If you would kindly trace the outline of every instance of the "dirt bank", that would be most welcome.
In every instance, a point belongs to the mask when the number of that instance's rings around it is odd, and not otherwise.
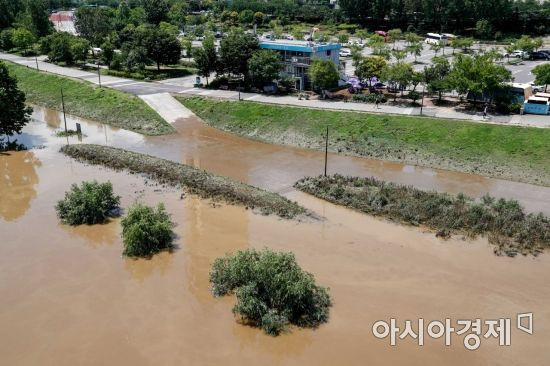
[[[196,194],[203,198],[210,198],[234,204],[239,204],[252,209],[257,209],[264,214],[275,214],[284,218],[293,218],[308,214],[306,210],[297,204],[277,194],[265,191],[255,187],[241,183],[194,168],[190,166],[162,159],[147,155],[110,147],[90,144],[62,146],[61,151],[67,155],[81,161],[105,166],[119,170],[127,170],[133,173],[143,174],[162,183],[184,187],[191,193]]]

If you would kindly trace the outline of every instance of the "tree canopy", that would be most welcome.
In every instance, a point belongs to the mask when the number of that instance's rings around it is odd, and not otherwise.
[[[26,106],[25,103],[26,98],[24,93],[18,89],[17,80],[14,76],[10,75],[7,68],[3,62],[0,62],[0,136],[4,135],[8,137],[21,132],[23,127],[29,122],[30,115],[32,112],[32,108]]]
[[[313,86],[318,88],[325,89],[336,86],[338,82],[339,78],[339,74],[335,64],[331,60],[327,59],[317,59],[313,60],[309,69],[309,75],[311,82]]]
[[[279,78],[279,74],[282,68],[281,57],[276,51],[270,50],[257,50],[252,55],[248,62],[248,66],[250,75],[250,79],[252,83],[260,87]]]

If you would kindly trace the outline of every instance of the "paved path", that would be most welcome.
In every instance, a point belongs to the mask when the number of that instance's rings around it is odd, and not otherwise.
[[[177,120],[181,118],[188,118],[194,116],[194,113],[190,110],[177,101],[170,93],[160,93],[156,94],[152,94],[140,95],[139,97],[169,123],[173,123]]]
[[[170,100],[164,94],[168,93],[175,95],[195,95],[223,99],[238,100],[239,93],[235,91],[213,90],[190,87],[191,77],[165,80],[161,82],[147,82],[109,76],[101,76],[101,85],[140,96],[160,94],[164,96],[159,99],[151,98],[146,100],[155,105],[158,112],[164,109],[157,102],[163,98]],[[273,104],[325,109],[354,111],[376,113],[408,115],[420,115],[420,107],[404,107],[382,104],[377,108],[371,104],[324,100],[299,100],[294,96],[273,96],[251,93],[240,93],[240,98],[244,100]],[[457,111],[452,108],[425,107],[422,114],[439,118],[468,120],[479,123],[526,126],[545,128],[550,128],[550,116],[527,115],[497,116],[491,116],[485,119],[480,113],[475,114]],[[97,85],[99,81],[96,73],[54,65],[43,61],[43,57],[38,58],[38,62],[33,57],[24,57],[0,52],[0,59],[8,60],[29,67],[36,68],[37,63],[40,70],[88,81]],[[172,112],[176,111],[175,106],[170,102]],[[168,120],[172,121],[174,117],[171,112]]]

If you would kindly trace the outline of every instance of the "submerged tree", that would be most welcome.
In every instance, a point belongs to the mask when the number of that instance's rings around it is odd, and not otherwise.
[[[168,213],[166,212],[163,204],[159,204],[156,209],[139,203],[130,208],[127,215],[121,220],[122,228],[122,234],[124,245],[124,250],[122,254],[133,257],[147,257],[171,247],[172,239],[174,235],[172,231],[173,224]]]
[[[57,201],[56,210],[59,218],[65,223],[71,225],[91,224],[105,223],[110,216],[114,216],[119,206],[120,201],[120,197],[114,195],[111,182],[99,183],[95,181],[89,182],[84,181],[81,186],[73,184],[70,191],[66,192],[63,200]]]
[[[17,79],[9,74],[9,72],[5,64],[0,61],[0,136],[6,135],[9,142],[9,137],[15,134],[21,133],[22,128],[28,123],[30,116],[32,112],[32,108],[25,105],[25,93],[19,90],[17,84]]]
[[[267,334],[277,335],[284,331],[288,324],[313,328],[329,320],[329,309],[332,304],[327,289],[316,285],[313,275],[302,270],[298,265],[292,253],[278,253],[266,249],[262,251],[250,250],[240,251],[235,255],[216,259],[213,264],[210,279],[214,296],[223,296],[234,292],[237,298],[237,302],[233,309],[234,313],[242,316],[244,320],[262,328]]]

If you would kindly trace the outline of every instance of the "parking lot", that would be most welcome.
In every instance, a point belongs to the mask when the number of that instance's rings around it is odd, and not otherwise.
[[[536,66],[550,61],[537,61],[525,60],[517,65],[508,65],[506,58],[498,61],[511,71],[514,78],[514,82],[521,83],[533,83],[535,78],[531,71]],[[430,49],[430,45],[424,43],[424,48],[421,54],[416,59],[416,63],[414,63],[415,59],[414,55],[408,54],[404,60],[406,62],[412,63],[415,70],[419,71],[431,64],[431,59],[437,54],[432,50]],[[495,48],[504,54],[504,46],[475,43],[471,49],[472,53],[489,50]],[[349,77],[354,75],[355,69],[352,63],[351,57],[341,58],[341,62],[345,62],[345,72]],[[453,49],[448,46],[438,52],[437,55],[440,56],[444,54],[448,56],[450,61],[452,60]],[[406,49],[406,41],[400,41],[395,44],[396,49]],[[362,51],[363,56],[372,56],[372,49],[365,47]],[[550,48],[548,41],[543,48]],[[454,51],[455,54],[460,53],[459,49]],[[389,44],[390,50],[394,45]],[[348,49],[346,46],[342,49]]]

